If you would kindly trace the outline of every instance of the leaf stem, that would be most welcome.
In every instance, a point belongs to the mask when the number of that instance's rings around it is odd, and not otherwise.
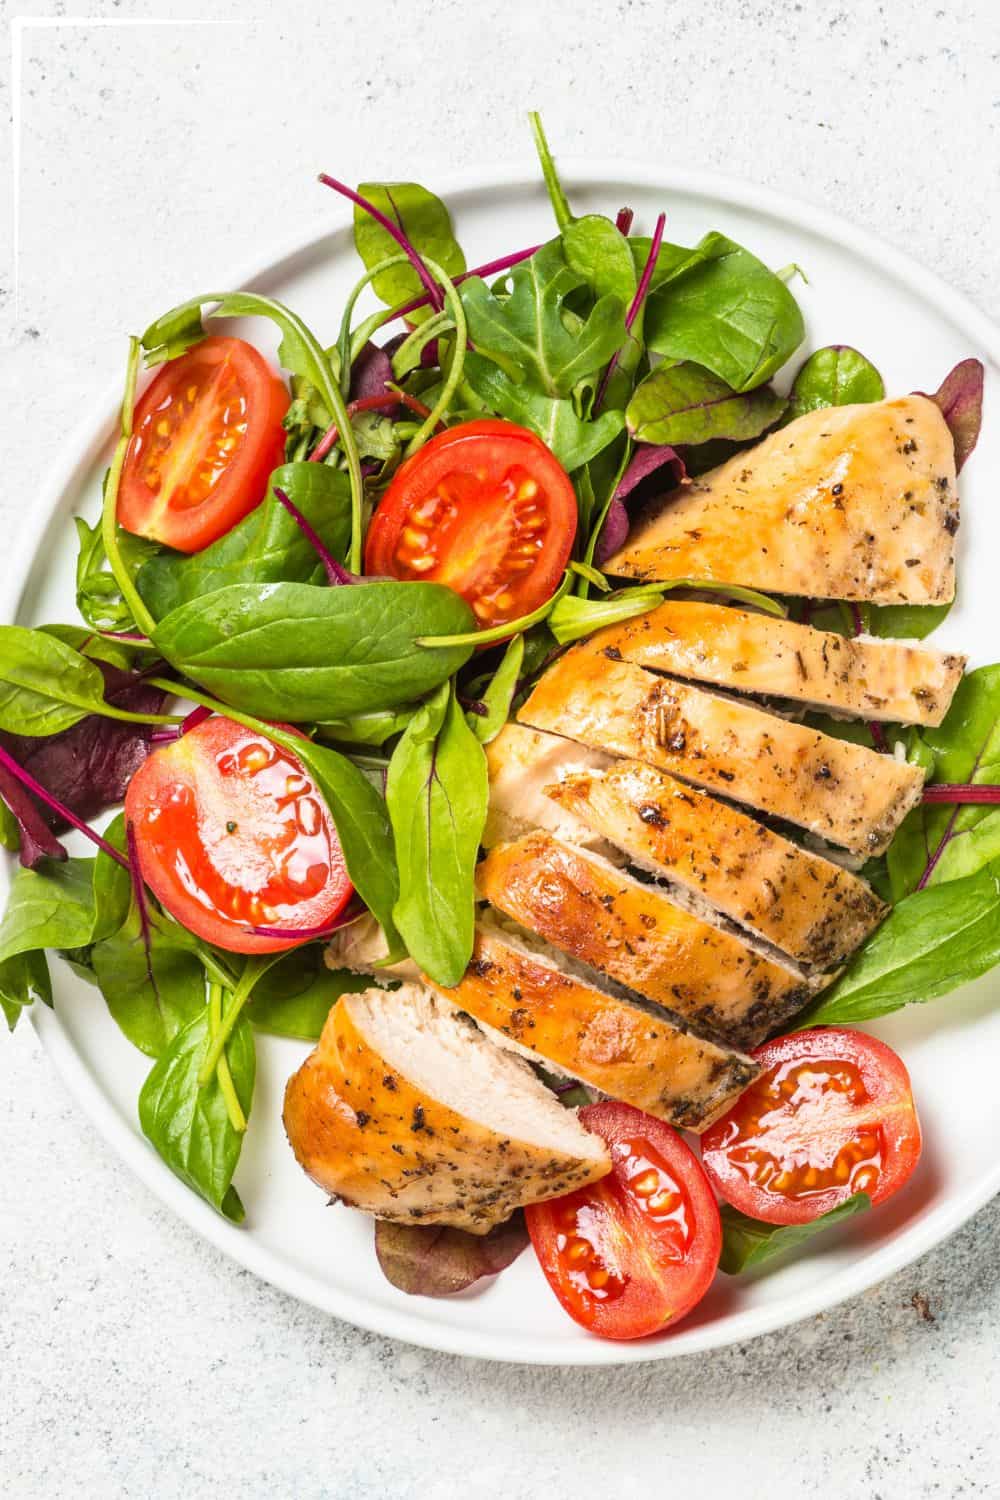
[[[241,975],[222,1013],[217,1026],[213,1026],[212,1040],[198,1073],[198,1087],[204,1087],[208,1083],[216,1069],[241,1012],[258,980],[283,956],[282,951],[248,959]]]
[[[970,783],[958,784],[936,783],[925,787],[922,797],[924,803],[966,804],[971,805],[989,805],[1000,804],[1000,785]]]
[[[125,869],[129,869],[129,863],[126,857],[65,805],[54,797],[0,745],[0,765],[7,769],[19,782],[38,797],[63,820],[82,833]]]
[[[381,226],[400,247],[406,258],[411,264],[424,287],[431,304],[436,311],[441,311],[444,304],[440,288],[435,283],[428,268],[431,263],[424,260],[406,236],[403,230],[368,200],[342,182],[325,173],[320,173],[319,178],[321,183],[339,193],[365,212]]]
[[[113,575],[123,599],[128,606],[140,631],[147,636],[151,634],[156,622],[139,595],[120,551],[117,535],[117,501],[122,471],[132,434],[134,401],[140,353],[140,340],[135,336],[130,336],[125,385],[120,413],[120,434],[106,479],[101,516],[101,532],[104,549]]]
[[[220,1055],[216,1065],[216,1075],[232,1127],[239,1134],[245,1133],[247,1126],[246,1118],[238,1099],[227,1060],[223,1051]],[[212,982],[209,986],[209,996],[208,1000],[211,1046],[218,1034],[222,1018],[222,1002],[223,988],[218,983]]]
[[[661,212],[658,216],[651,241],[649,253],[639,282],[625,317],[626,332],[630,333],[646,298],[656,266],[665,228],[665,213]],[[612,358],[602,378],[593,406],[594,413],[599,412],[609,383],[620,359],[621,349],[619,349]]]
[[[535,610],[515,620],[503,623],[486,630],[450,636],[427,636],[415,638],[415,644],[429,649],[468,645],[481,646],[504,641],[545,620],[572,584],[575,576],[568,568],[558,588],[549,599]]]
[[[561,184],[553,157],[544,132],[539,112],[530,111],[528,116],[547,191],[559,229],[563,231],[574,222],[574,217],[570,209],[567,197]]]

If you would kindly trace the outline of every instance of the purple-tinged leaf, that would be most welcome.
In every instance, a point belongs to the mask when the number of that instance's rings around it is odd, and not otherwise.
[[[18,824],[20,838],[19,853],[20,863],[27,868],[35,868],[44,857],[63,861],[67,859],[67,851],[52,832],[32,798],[18,779],[4,766],[0,765],[0,796]]]
[[[407,1294],[440,1297],[461,1292],[483,1277],[495,1275],[510,1265],[527,1246],[529,1238],[521,1211],[482,1237],[448,1226],[399,1224],[378,1220],[375,1226],[375,1248],[381,1271],[393,1285]]]
[[[956,473],[960,471],[976,446],[981,429],[984,386],[984,366],[978,359],[968,358],[958,363],[945,378],[937,392],[928,397],[939,407],[952,435],[955,452]]]
[[[356,206],[360,208],[385,230],[408,258],[418,278],[425,289],[425,293],[434,311],[441,311],[444,306],[443,294],[417,250],[399,224],[395,223],[369,200],[347,185],[325,173],[320,173],[319,181],[348,199]]]
[[[4,746],[0,743],[0,771],[6,771],[10,777],[34,795],[58,821],[77,829],[118,863],[127,869],[127,859],[71,809],[60,802],[27,771],[19,764]],[[59,853],[51,857],[66,859],[65,852],[59,844]]]
[[[383,396],[387,394],[389,385],[393,378],[390,352],[388,346],[383,348],[369,341],[364,346],[352,365],[349,397],[352,402],[374,396]]]
[[[326,572],[328,583],[332,586],[355,583],[360,581],[357,576],[345,569],[333,555],[304,515],[292,501],[284,490],[274,487],[273,492],[275,497],[291,516],[316,552]]]
[[[624,207],[619,210],[615,220],[615,226],[623,236],[628,236],[631,229],[634,217],[634,211],[628,207]]]
[[[624,502],[653,474],[665,466],[670,467],[669,482],[672,488],[685,482],[687,477],[684,461],[671,445],[639,444],[617,486],[595,549],[594,562],[599,567],[626,542],[630,525],[629,511]],[[641,500],[644,496],[636,494],[636,500]]]

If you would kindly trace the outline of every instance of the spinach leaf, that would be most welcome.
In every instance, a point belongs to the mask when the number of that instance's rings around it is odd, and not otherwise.
[[[984,974],[1000,960],[1000,864],[993,863],[962,879],[918,890],[902,899],[815,1007],[800,1018],[799,1026],[854,1024],[894,1012],[909,1003],[931,1001]]]
[[[0,729],[16,735],[42,737],[54,735],[70,728],[91,713],[106,713],[103,676],[96,664],[50,634],[14,625],[0,625]]]
[[[603,412],[595,419],[587,422],[577,415],[571,399],[555,399],[531,389],[527,381],[518,384],[493,362],[470,349],[466,354],[462,379],[473,395],[486,409],[529,428],[545,442],[565,469],[570,473],[589,461],[619,435],[624,426],[624,414],[616,409]]]
[[[449,211],[437,196],[416,182],[362,183],[357,191],[398,226],[417,252],[430,257],[452,278],[466,270],[466,260],[455,236]],[[381,225],[360,207],[354,206],[354,246],[367,269],[398,252],[398,244]],[[382,301],[392,306],[423,295],[425,289],[412,265],[401,263],[383,270],[372,280],[373,289]],[[414,322],[424,321],[430,310],[422,307],[410,315]]]
[[[18,955],[46,948],[60,949],[84,947],[90,942],[95,923],[92,859],[71,858],[61,863],[50,862],[40,869],[18,869],[12,881],[7,906],[0,928],[0,964]]]
[[[104,850],[100,848],[93,862],[92,891],[94,911],[94,923],[89,942],[96,943],[117,933],[126,921],[133,901],[133,889],[129,870],[123,867]],[[121,813],[106,828],[103,835],[108,844],[122,852],[126,851],[125,818]]]
[[[404,729],[416,711],[416,705],[408,705],[399,709],[357,714],[340,719],[326,721],[318,726],[318,731],[322,738],[355,745],[379,746]]]
[[[396,707],[435,688],[469,658],[471,646],[428,651],[415,644],[415,636],[455,635],[474,628],[474,618],[467,604],[448,588],[433,583],[374,581],[362,585],[326,588],[296,583],[232,585],[172,610],[158,625],[152,639],[174,668],[239,709],[265,719],[313,722]]]
[[[245,1209],[231,1184],[242,1146],[242,1134],[234,1130],[215,1074],[203,1088],[198,1085],[198,1071],[207,1053],[210,1040],[210,1016],[205,1005],[176,1035],[154,1065],[139,1095],[139,1117],[142,1131],[174,1174],[231,1220],[242,1222]],[[245,1117],[249,1115],[254,1089],[256,1063],[252,1030],[244,1015],[239,1015],[225,1051],[236,1094]]]
[[[553,398],[567,397],[579,382],[601,370],[625,341],[625,301],[612,293],[600,297],[585,320],[567,312],[566,298],[585,283],[583,276],[568,265],[560,241],[554,239],[509,272],[511,294],[499,299],[478,276],[462,282],[460,294],[467,318],[470,338],[476,350],[496,362],[518,384],[525,381],[532,390]]]
[[[345,555],[350,535],[350,485],[345,473],[320,463],[298,462],[282,465],[271,474],[266,498],[238,524],[203,551],[188,555],[166,551],[144,565],[136,579],[140,594],[157,620],[182,605],[235,583],[263,583],[283,582],[320,583],[326,575],[313,547],[291,515],[272,494],[279,487],[316,530],[329,550],[341,561]]]
[[[139,911],[133,900],[123,925],[111,935],[93,945],[90,962],[112,1018],[132,1044],[153,1059],[162,1056],[182,1028],[205,1007],[205,977],[195,942],[184,928],[161,917],[151,921],[145,942]]]
[[[596,214],[579,218],[565,228],[561,236],[564,255],[570,269],[585,281],[597,299],[610,295],[617,297],[626,309],[636,291],[638,279],[636,266],[628,240],[610,219]]]
[[[886,639],[922,639],[929,635],[947,616],[954,605],[950,602],[942,605],[905,605],[867,606],[867,634]]]
[[[986,805],[956,806],[923,803],[908,815],[889,848],[887,861],[893,899],[897,900],[915,889],[929,861],[937,858],[928,883],[939,884],[973,872],[996,856],[998,815]],[[933,771],[933,780],[954,784],[1000,785],[1000,664],[976,669],[961,680],[941,726],[924,728],[912,740],[908,756]]]
[[[276,1034],[313,1041],[318,1039],[331,1008],[342,994],[360,992],[372,986],[371,977],[345,971],[332,971],[325,966],[322,946],[312,944],[290,951],[255,984],[248,1010],[249,1018],[255,1027]]]
[[[764,383],[780,368],[804,339],[805,327],[799,307],[785,283],[751,253],[723,235],[712,231],[701,240],[686,266],[683,261],[647,300],[645,322],[647,347],[671,359],[701,365],[737,391],[747,391]]]
[[[394,910],[395,921],[410,955],[435,982],[454,986],[464,973],[472,952],[475,902],[474,870],[486,814],[488,788],[484,750],[468,726],[451,687],[444,684],[413,718],[391,757],[385,793],[394,836],[401,891]]]
[[[509,643],[501,661],[482,697],[482,701],[487,710],[485,715],[467,714],[469,726],[479,742],[485,745],[494,739],[506,722],[521,673],[524,656],[525,645],[523,633],[518,633]]]
[[[44,950],[31,950],[13,956],[0,963],[0,1007],[7,1021],[9,1030],[13,1032],[22,1010],[37,1000],[52,1006],[52,994],[48,966]]]
[[[843,1203],[809,1223],[781,1226],[762,1222],[749,1217],[727,1204],[720,1207],[723,1231],[723,1244],[719,1267],[725,1274],[736,1275],[755,1268],[764,1262],[791,1249],[797,1248],[818,1233],[871,1207],[871,1200],[866,1194],[856,1194]]]
[[[859,403],[877,402],[885,397],[884,383],[877,369],[862,354],[849,346],[835,345],[816,350],[803,364],[793,382],[786,419],[790,420],[817,409]]]
[[[107,639],[91,629],[71,624],[52,624],[39,627],[43,634],[50,635],[75,651],[88,658],[114,666],[123,671],[129,670],[133,663],[134,649],[124,642]]]
[[[636,440],[647,443],[677,445],[699,444],[718,438],[743,440],[757,437],[781,416],[785,405],[784,399],[766,386],[741,395],[707,369],[692,363],[660,364],[637,387],[627,408],[626,419],[629,432]]]

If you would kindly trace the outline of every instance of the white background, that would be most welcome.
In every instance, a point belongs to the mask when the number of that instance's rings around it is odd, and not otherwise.
[[[1000,318],[1000,9],[994,0],[822,4],[773,0],[534,0],[284,1],[0,3],[0,81],[10,105],[0,226],[0,522],[9,545],[63,433],[120,372],[124,336],[188,293],[214,285],[272,244],[330,224],[341,211],[313,180],[323,167],[348,180],[387,176],[433,180],[454,167],[528,159],[525,110],[539,106],[558,153],[612,155],[727,171],[836,209],[915,255]],[[621,1371],[566,1372],[496,1367],[410,1350],[340,1325],[275,1293],[191,1237],[120,1167],[69,1102],[26,1025],[0,1040],[0,1493],[19,1497],[220,1496],[418,1500],[587,1493],[646,1497],[696,1485],[705,1497],[834,1494],[845,1500],[1000,1495],[1000,1208],[995,1203],[944,1248],[857,1302],[792,1330],[716,1355]]]

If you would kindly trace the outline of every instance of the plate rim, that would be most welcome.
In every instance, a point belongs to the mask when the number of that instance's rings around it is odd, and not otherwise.
[[[707,1323],[683,1335],[624,1345],[589,1338],[553,1351],[550,1339],[511,1338],[432,1322],[406,1310],[355,1299],[287,1261],[197,1199],[126,1124],[60,1023],[58,1012],[35,1005],[28,1015],[66,1090],[115,1153],[156,1197],[200,1237],[277,1289],[361,1329],[434,1351],[500,1362],[555,1367],[577,1367],[648,1363],[721,1349],[775,1331],[832,1308],[901,1270],[954,1233],[1000,1190],[1000,1164],[926,1214],[919,1222],[818,1285],[794,1291],[775,1304],[726,1315],[724,1334],[712,1334],[718,1324]],[[1000,327],[968,297],[905,252],[839,214],[747,179],[696,169],[679,169],[634,159],[589,161],[568,155],[560,161],[566,187],[642,188],[709,198],[763,214],[831,242],[893,277],[947,318],[1000,368]],[[120,384],[91,405],[63,443],[40,488],[40,498],[19,537],[10,567],[0,585],[0,619],[15,619],[38,556],[39,544],[58,504],[80,474],[106,449],[120,402]],[[523,161],[435,174],[435,190],[446,200],[485,191],[540,190],[537,166]],[[309,251],[323,239],[346,237],[350,223],[346,209],[335,203],[329,229],[303,229],[247,264],[228,284],[241,289],[268,275],[281,263]],[[8,864],[0,877],[6,887]]]

